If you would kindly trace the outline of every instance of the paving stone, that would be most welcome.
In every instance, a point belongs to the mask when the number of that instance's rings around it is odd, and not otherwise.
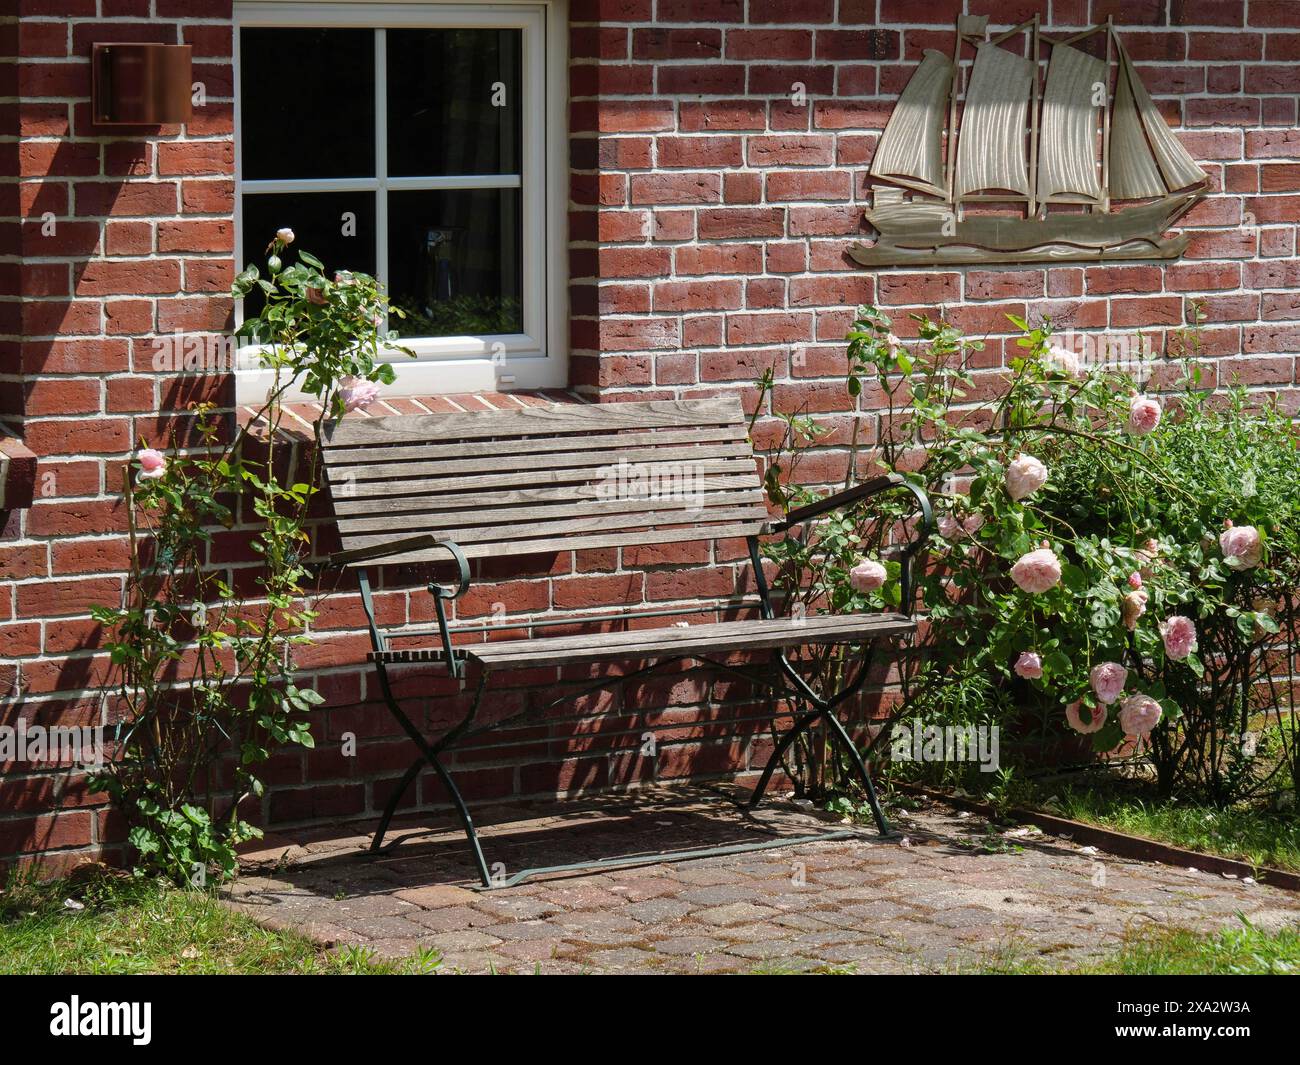
[[[417,938],[426,932],[424,928],[414,922],[399,916],[353,916],[340,914],[337,921],[340,925],[361,936],[368,942],[393,938]]]
[[[724,946],[723,941],[703,936],[680,936],[653,941],[653,946],[656,953],[675,956],[701,954],[705,954],[718,950]]]
[[[711,925],[723,927],[759,921],[773,915],[775,911],[768,907],[757,906],[747,902],[741,902],[703,910],[695,914],[695,919]]]
[[[609,938],[623,937],[633,933],[640,933],[642,929],[641,923],[626,915],[624,911],[581,911],[554,916],[549,922],[564,929],[569,938],[578,937],[604,943]]]
[[[523,895],[493,895],[476,895],[473,901],[474,908],[500,919],[511,918],[519,920],[531,920],[550,916],[562,911],[556,903],[538,897]]]
[[[431,909],[454,906],[469,906],[480,898],[479,893],[458,886],[446,884],[431,884],[402,890],[395,892],[397,898],[425,909]]]
[[[338,900],[334,907],[338,913],[352,917],[379,917],[400,915],[415,912],[418,908],[410,903],[393,895],[381,894],[367,894]]]
[[[481,950],[498,945],[502,941],[479,930],[463,930],[438,934],[428,937],[424,940],[425,944],[446,953],[460,953],[473,950]]]
[[[497,917],[466,907],[453,906],[429,910],[421,910],[405,915],[405,919],[419,924],[423,927],[437,932],[486,927],[500,922]]]
[[[480,930],[504,942],[543,939],[551,939],[558,942],[562,937],[563,930],[549,922],[541,921],[521,921],[494,925]]]
[[[654,924],[663,923],[680,917],[691,911],[691,905],[683,900],[664,898],[655,898],[625,906],[619,912],[627,915],[641,924]]]

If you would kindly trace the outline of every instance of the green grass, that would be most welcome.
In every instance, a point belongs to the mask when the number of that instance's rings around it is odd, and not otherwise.
[[[1087,965],[1069,970],[1052,969],[1027,951],[1011,946],[966,972],[1008,975],[1045,975],[1057,972],[1092,975],[1247,975],[1300,974],[1300,931],[1292,928],[1268,933],[1252,926],[1243,917],[1240,927],[1227,928],[1215,933],[1199,933],[1185,929],[1154,929],[1130,933],[1113,953]]]
[[[251,920],[224,907],[208,892],[178,890],[163,883],[99,871],[44,885],[13,880],[0,895],[0,974],[361,974],[428,973],[437,969],[441,959],[433,952],[399,962],[383,961],[364,948],[346,947],[327,953],[305,937],[266,930]],[[69,898],[84,908],[68,907]]]
[[[1052,804],[1043,808],[1067,817],[1197,851],[1240,860],[1250,864],[1300,872],[1300,819],[1295,812],[1281,813],[1250,806],[1220,808],[1169,801],[1159,803],[1139,795],[1093,790],[1057,791]]]

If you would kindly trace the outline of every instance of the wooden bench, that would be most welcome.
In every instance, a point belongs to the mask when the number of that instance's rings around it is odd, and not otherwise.
[[[930,504],[922,490],[898,476],[883,476],[771,521],[739,397],[720,398],[597,405],[558,404],[503,411],[370,418],[352,417],[326,425],[324,462],[342,548],[329,562],[356,571],[373,646],[372,654],[384,700],[420,753],[389,800],[371,848],[377,852],[402,794],[427,763],[441,778],[463,824],[484,886],[504,886],[540,870],[525,870],[504,881],[491,878],[467,807],[440,756],[452,747],[507,721],[475,726],[488,676],[494,671],[622,660],[649,662],[642,668],[592,685],[586,692],[686,658],[738,672],[716,657],[756,651],[769,667],[757,680],[777,699],[788,698],[803,710],[781,737],[748,803],[756,806],[793,739],[821,720],[856,768],[881,833],[888,831],[866,764],[834,710],[862,688],[876,643],[914,631],[912,563],[931,527]],[[450,625],[447,605],[468,590],[471,561],[592,548],[618,548],[731,538],[747,540],[755,594],[671,609],[647,606],[600,615],[563,614],[509,623],[528,638],[492,639],[493,625]],[[901,613],[778,617],[760,563],[760,535],[787,534],[829,511],[895,487],[913,492],[921,517],[918,534],[902,549]],[[438,663],[454,677],[465,678],[470,663],[478,668],[477,688],[466,718],[435,740],[425,737],[393,695],[388,666],[416,662]],[[429,583],[438,627],[383,629],[377,622],[368,567],[380,563],[451,562],[459,574],[452,584]],[[853,644],[862,648],[858,670],[841,691],[815,693],[784,651],[805,644]],[[746,850],[828,838],[824,834],[739,846]],[[657,861],[737,850],[726,847],[656,855]],[[547,870],[645,862],[641,857],[608,859]],[[712,614],[712,623],[672,626],[673,616]],[[592,631],[550,636],[546,630],[580,621]],[[584,693],[569,693],[531,714]]]

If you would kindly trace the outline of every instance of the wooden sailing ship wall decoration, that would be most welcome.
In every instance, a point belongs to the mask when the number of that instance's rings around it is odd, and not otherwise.
[[[1016,263],[1177,258],[1187,246],[1187,236],[1164,237],[1165,232],[1206,194],[1209,179],[1165,124],[1110,21],[1059,39],[1040,32],[1038,17],[990,38],[987,16],[960,16],[952,56],[929,48],[906,86],[880,138],[870,168],[872,206],[864,215],[879,234],[874,244],[855,243],[847,254],[862,266]],[[965,43],[976,49],[958,122],[958,90]],[[1105,33],[1105,58],[1074,47],[1076,42]],[[1024,35],[1029,57],[1015,54],[1003,42]],[[1043,46],[1049,46],[1045,79],[1040,78]]]

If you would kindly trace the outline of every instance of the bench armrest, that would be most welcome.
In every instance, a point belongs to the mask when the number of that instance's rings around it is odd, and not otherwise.
[[[890,473],[832,494],[823,499],[792,510],[782,520],[768,524],[763,531],[770,534],[783,533],[814,518],[882,492],[900,488],[910,491],[915,498],[921,517],[916,536],[903,549],[900,582],[901,605],[909,617],[913,612],[913,583],[912,566],[914,557],[921,551],[934,528],[933,510],[928,495],[923,488],[898,474]]]
[[[459,545],[448,539],[440,539],[432,534],[423,534],[381,545],[338,552],[331,555],[327,561],[326,567],[335,567],[390,558],[418,550],[441,548],[447,551],[458,567],[458,580],[456,589],[452,591],[439,585],[430,584],[430,591],[440,598],[455,598],[463,594],[470,586],[469,564]]]

